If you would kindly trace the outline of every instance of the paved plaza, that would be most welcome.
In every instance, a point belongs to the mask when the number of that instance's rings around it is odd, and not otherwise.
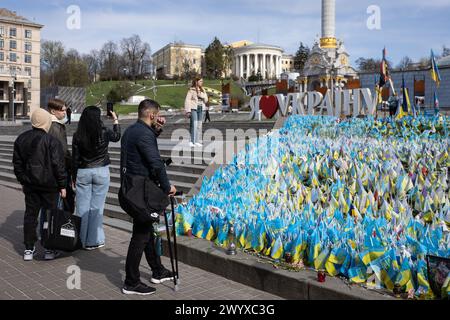
[[[266,293],[199,269],[180,263],[180,288],[176,293],[173,289],[173,282],[168,282],[158,285],[154,285],[157,290],[156,294],[146,297],[122,295],[121,289],[125,273],[125,260],[127,248],[131,235],[127,232],[105,226],[106,240],[106,247],[96,251],[87,251],[81,250],[71,254],[65,254],[53,261],[43,261],[42,257],[43,249],[38,245],[37,249],[38,253],[33,262],[26,262],[22,260],[23,249],[23,225],[24,201],[22,193],[0,185],[0,300],[116,300],[120,299],[153,300],[266,300],[281,299],[280,297]],[[70,290],[67,285],[68,279],[73,274],[66,271],[72,266],[78,266],[81,270],[81,289]],[[151,272],[143,257],[141,268],[142,280],[149,285]],[[170,269],[170,259],[163,257],[163,264]]]

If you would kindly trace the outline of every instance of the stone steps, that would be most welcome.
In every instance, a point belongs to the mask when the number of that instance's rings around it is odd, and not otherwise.
[[[218,144],[209,146],[206,142],[203,149],[197,148],[192,149],[186,146],[180,146],[180,139],[171,140],[172,134],[176,129],[189,129],[189,123],[181,117],[169,118],[162,134],[158,139],[158,146],[163,160],[171,158],[173,162],[167,169],[169,179],[177,189],[187,195],[201,177],[212,161],[215,155],[204,150],[218,152],[213,148],[223,147],[223,141],[211,142]],[[17,181],[13,171],[12,159],[15,136],[31,128],[30,124],[19,127],[0,128],[0,184],[5,184],[13,189],[21,190],[21,186]],[[111,163],[110,167],[111,181],[105,204],[105,216],[130,221],[129,216],[119,207],[117,196],[120,185],[120,142],[118,143],[110,143],[109,148]],[[222,133],[224,138],[227,130],[241,129],[245,131],[249,129],[271,131],[274,125],[274,121],[266,121],[260,122],[239,120],[241,121],[220,121],[204,124],[203,130],[215,129]],[[71,147],[72,136],[78,126],[74,124],[67,127],[69,150]],[[129,125],[133,124],[136,120],[121,120],[121,128],[123,133]],[[111,128],[111,121],[106,119],[105,124]],[[185,143],[189,137],[183,137]]]
[[[106,199],[104,214],[108,217],[130,221],[130,217],[120,208],[117,195],[120,187],[120,153],[113,149],[110,155],[111,159],[110,172],[110,187]],[[170,181],[176,187],[178,191],[182,191],[184,194],[188,194],[201,175],[207,167],[206,162],[200,165],[173,164],[167,168],[167,173]],[[0,142],[0,184],[18,190],[22,190],[21,186],[17,181],[15,176],[12,162],[13,156],[13,142]],[[180,157],[176,160],[182,160],[189,161],[187,157]]]

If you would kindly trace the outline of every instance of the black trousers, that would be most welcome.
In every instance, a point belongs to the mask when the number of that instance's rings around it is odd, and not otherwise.
[[[27,250],[32,250],[37,240],[36,229],[38,225],[38,218],[41,208],[48,209],[55,209],[57,206],[57,202],[60,194],[56,192],[52,193],[48,193],[37,191],[32,190],[24,188],[26,211],[25,209],[24,222],[24,243]]]
[[[129,246],[127,255],[125,268],[126,272],[125,284],[128,286],[136,286],[140,281],[140,275],[139,268],[143,252],[148,263],[153,272],[163,269],[160,257],[157,255],[156,250],[154,231],[152,224],[143,224],[136,221],[133,224],[133,231],[131,240]]]
[[[211,122],[209,110],[206,110],[205,117],[205,122],[204,120],[205,124],[208,119],[210,123]]]

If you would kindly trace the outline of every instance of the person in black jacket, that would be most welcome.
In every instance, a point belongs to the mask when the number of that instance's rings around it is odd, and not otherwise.
[[[66,169],[68,178],[67,180],[66,189],[67,193],[66,200],[64,203],[64,209],[73,213],[75,209],[75,205],[74,200],[75,196],[74,192],[72,188],[71,175],[71,166],[72,158],[71,153],[68,148],[66,129],[64,121],[67,109],[65,102],[59,99],[53,99],[48,102],[47,108],[52,118],[52,124],[49,131],[49,134],[58,139],[61,143],[63,147],[65,162]]]
[[[80,237],[83,247],[87,250],[93,250],[105,246],[105,237],[103,227],[103,214],[105,203],[107,193],[109,189],[110,179],[110,173],[109,169],[110,161],[108,150],[109,142],[119,142],[121,135],[117,115],[113,112],[114,124],[112,130],[106,128],[101,120],[101,110],[95,106],[90,106],[84,109],[79,122],[77,130],[73,137],[72,146],[73,157],[72,166],[73,181],[76,181],[76,213],[82,218],[81,222]]]
[[[72,110],[70,107],[71,106],[69,106],[66,111],[67,119],[66,124],[70,124],[69,125],[71,124],[71,120]]]
[[[31,115],[31,121],[33,129],[22,134],[15,140],[13,158],[14,172],[18,180],[23,187],[26,208],[24,218],[24,242],[25,246],[24,257],[24,261],[32,261],[35,253],[35,242],[37,241],[36,228],[38,224],[38,216],[41,208],[48,209],[55,209],[60,194],[62,198],[66,198],[66,184],[67,176],[64,161],[63,147],[57,139],[48,134],[51,124],[51,117],[49,113],[42,109],[38,109]],[[55,252],[51,250],[46,250],[44,258],[51,261],[55,256]]]
[[[175,195],[176,191],[175,187],[171,185],[168,179],[164,163],[160,155],[157,142],[157,138],[162,131],[162,127],[165,123],[165,118],[159,117],[160,105],[152,100],[145,100],[140,103],[138,110],[139,114],[139,120],[133,125],[128,128],[125,132],[121,142],[121,168],[125,168],[127,174],[148,177],[154,181],[167,195]],[[144,252],[148,263],[152,270],[151,283],[161,283],[168,280],[172,280],[174,276],[173,273],[163,267],[160,258],[156,253],[156,249],[153,224],[154,221],[149,216],[141,215],[133,220],[133,232],[126,259],[126,277],[122,292],[125,294],[131,294],[148,295],[154,293],[155,289],[141,282],[139,268],[143,252]],[[124,161],[126,154],[126,164]]]

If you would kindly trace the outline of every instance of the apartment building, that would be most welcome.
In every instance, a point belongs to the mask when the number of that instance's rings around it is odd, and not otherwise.
[[[155,70],[158,78],[166,77],[167,78],[172,78],[176,76],[182,77],[186,72],[194,72],[198,74],[202,74],[204,56],[204,52],[201,46],[185,44],[180,42],[173,43],[170,43],[153,54],[152,57]]]
[[[40,33],[43,26],[18,15],[17,13],[0,7],[0,120],[13,119],[20,117],[28,117],[31,112],[40,106],[40,45],[41,37]]]

